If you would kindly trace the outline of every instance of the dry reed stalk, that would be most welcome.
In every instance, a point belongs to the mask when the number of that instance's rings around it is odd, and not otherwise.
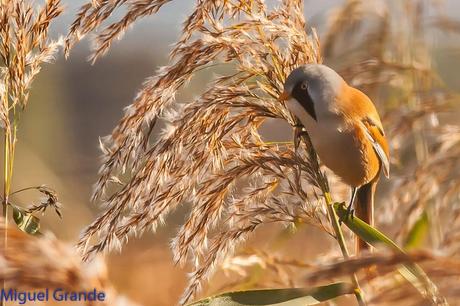
[[[3,171],[2,180],[3,184],[2,205],[2,213],[4,225],[2,244],[4,248],[9,240],[5,225],[8,223],[8,207],[13,205],[9,200],[10,195],[18,127],[22,110],[27,106],[30,86],[36,75],[40,72],[42,64],[52,61],[61,44],[60,40],[53,40],[49,38],[49,28],[52,21],[62,13],[62,8],[59,0],[48,0],[40,7],[35,6],[32,1],[18,0],[3,0],[0,4],[0,127],[3,133]]]
[[[251,272],[256,266],[271,273],[259,281],[256,286],[261,288],[287,286],[294,287],[309,287],[334,282],[354,273],[360,276],[359,280],[366,295],[367,302],[371,305],[431,305],[430,300],[424,298],[396,272],[403,263],[417,263],[421,265],[431,279],[436,282],[442,296],[446,298],[450,305],[455,305],[459,298],[460,291],[453,285],[460,276],[460,257],[443,256],[426,250],[412,251],[407,254],[384,252],[365,254],[358,257],[352,256],[348,260],[331,255],[318,258],[311,262],[300,261],[256,250],[249,250],[227,258],[222,267],[232,281],[218,290],[233,291],[238,290],[247,282],[254,278]],[[364,270],[372,273],[359,273]]]

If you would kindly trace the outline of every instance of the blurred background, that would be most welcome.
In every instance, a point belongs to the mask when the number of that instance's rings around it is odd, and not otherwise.
[[[145,78],[153,74],[157,68],[168,63],[168,53],[180,32],[182,22],[194,5],[194,1],[174,1],[167,5],[156,15],[142,20],[111,48],[108,54],[92,65],[86,60],[90,53],[88,38],[78,44],[66,61],[61,54],[55,64],[46,65],[33,84],[29,104],[21,123],[13,183],[13,190],[36,185],[45,184],[55,189],[63,206],[63,220],[51,213],[43,217],[42,229],[51,231],[60,239],[74,243],[78,238],[80,231],[94,219],[99,209],[89,201],[92,187],[96,180],[99,163],[98,137],[108,135],[121,117],[123,107],[129,104]],[[132,239],[120,254],[111,254],[107,256],[110,277],[119,292],[144,305],[172,305],[176,303],[185,285],[187,268],[174,267],[168,241],[184,218],[185,209],[170,216],[165,227],[160,228],[156,234],[147,234],[140,238]],[[460,93],[460,36],[447,31],[427,27],[427,32],[423,34],[429,45],[428,57],[445,84],[455,93]],[[321,40],[325,37],[332,18],[346,1],[332,0],[318,1],[305,1],[305,12],[309,25],[317,29]],[[301,229],[294,239],[289,254],[303,258],[311,258],[320,251],[316,246],[314,231]],[[423,13],[425,23],[435,22],[429,17],[440,12],[451,18],[459,17],[460,2],[456,0],[438,1]],[[53,29],[53,36],[65,35],[79,7],[85,1],[63,0],[66,10]],[[361,50],[352,49],[351,44],[349,50],[334,50],[336,56],[326,57],[326,62],[339,68],[345,61],[353,61],[353,54],[360,54]],[[202,90],[201,84],[205,84],[210,75],[200,74],[179,96],[181,102],[185,102]],[[264,133],[273,138],[287,137],[292,132],[286,127],[279,129],[276,122],[264,127]],[[267,228],[258,234],[258,244],[263,249],[265,236],[275,232],[276,228]],[[36,201],[36,194],[23,194],[15,201],[27,204]],[[365,41],[366,29],[357,28],[353,30],[364,32],[357,37]],[[378,12],[378,1],[370,1],[372,7]],[[393,28],[389,31],[403,32],[405,28]],[[373,27],[372,16],[367,26]],[[367,48],[365,44],[358,47]]]

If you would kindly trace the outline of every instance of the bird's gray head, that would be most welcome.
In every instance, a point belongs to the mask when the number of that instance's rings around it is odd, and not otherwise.
[[[330,68],[324,65],[318,64],[308,64],[299,67],[293,70],[285,81],[283,94],[280,97],[281,100],[286,100],[292,98],[302,105],[312,117],[317,120],[318,114],[329,110],[330,106],[329,104],[340,94],[344,81],[340,75]]]

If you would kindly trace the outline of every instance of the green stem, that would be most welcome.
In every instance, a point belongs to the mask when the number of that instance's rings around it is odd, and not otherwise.
[[[333,206],[334,202],[332,200],[330,193],[326,192],[324,194],[326,202],[328,214],[330,219],[338,242],[344,258],[349,260],[349,253],[346,245],[344,236],[340,226],[339,220],[335,210]],[[360,287],[358,279],[354,272],[351,277],[352,282],[354,287],[355,287],[354,292],[359,305],[361,306],[365,306],[366,304],[362,291]]]
[[[2,214],[4,221],[4,231],[3,244],[4,244],[3,248],[6,253],[7,245],[7,236],[8,214],[8,203],[9,189],[8,185],[9,169],[9,137],[8,128],[6,128],[4,138],[4,157],[3,161],[4,161],[3,167],[4,167],[3,187],[3,191]],[[5,292],[6,287],[6,283],[3,279],[2,287]],[[1,306],[6,305],[2,298],[0,302]]]
[[[334,203],[330,194],[327,179],[321,172],[318,159],[315,151],[308,134],[302,132],[300,125],[296,125],[294,132],[294,146],[296,151],[299,144],[298,140],[299,136],[305,143],[309,151],[310,158],[312,158],[313,166],[318,177],[319,186],[325,198],[328,214],[331,221],[336,238],[338,242],[344,258],[347,259],[350,257],[340,225],[338,217],[334,208]],[[354,272],[351,276],[351,280],[354,287],[354,293],[358,302],[359,306],[365,306],[366,304],[358,279]]]
[[[9,199],[11,188],[11,184],[13,172],[13,168],[15,148],[18,126],[19,119],[19,115],[15,107],[13,107],[13,128],[9,125],[6,126],[4,130],[4,139],[3,178],[3,191],[2,212],[2,216],[4,220],[4,231],[3,244],[5,253],[7,252],[8,238],[8,207]],[[3,279],[2,286],[3,290],[6,291],[6,283]],[[0,300],[0,306],[6,305],[6,301]],[[8,105],[8,99],[1,102]]]

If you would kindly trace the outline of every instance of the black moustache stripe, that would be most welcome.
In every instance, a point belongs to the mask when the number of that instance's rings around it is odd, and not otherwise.
[[[316,121],[317,121],[317,117],[316,115],[313,101],[308,91],[308,89],[302,89],[301,87],[301,83],[300,83],[295,86],[293,91],[292,93],[292,97],[296,99],[302,106],[311,117]]]

